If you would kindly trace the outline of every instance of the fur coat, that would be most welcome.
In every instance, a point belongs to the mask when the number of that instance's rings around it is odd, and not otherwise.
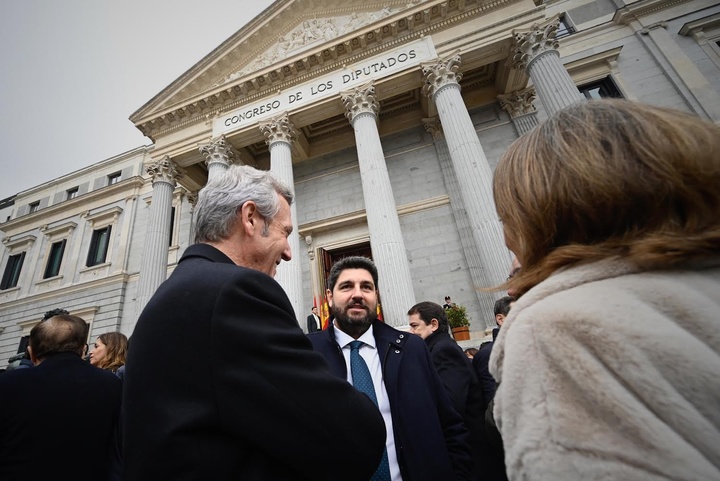
[[[720,258],[675,270],[644,272],[621,260],[607,260],[560,270],[522,296],[511,310],[495,344],[490,361],[490,370],[499,384],[495,398],[495,417],[503,437],[508,475],[510,480],[720,480]]]

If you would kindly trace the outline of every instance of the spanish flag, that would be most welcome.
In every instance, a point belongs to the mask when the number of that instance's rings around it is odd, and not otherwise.
[[[330,315],[329,310],[329,305],[327,299],[325,299],[320,310],[321,327],[323,331],[324,330],[327,329],[329,325],[329,319]]]

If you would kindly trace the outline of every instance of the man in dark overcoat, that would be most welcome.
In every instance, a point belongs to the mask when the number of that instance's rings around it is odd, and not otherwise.
[[[408,310],[408,321],[410,332],[418,335],[425,341],[435,368],[455,408],[462,417],[469,432],[468,443],[473,454],[476,475],[481,479],[488,479],[488,463],[493,461],[488,457],[487,440],[485,432],[485,407],[481,388],[470,361],[455,340],[450,337],[448,321],[445,311],[440,305],[429,301],[425,301],[417,304]]]
[[[397,330],[377,320],[377,269],[370,259],[354,256],[340,260],[332,267],[327,284],[327,296],[330,302],[334,324],[324,331],[308,335],[316,351],[324,356],[336,376],[357,385],[352,375],[352,353],[354,341],[362,341],[358,350],[370,372],[379,410],[383,413],[387,431],[386,454],[390,480],[401,474],[403,481],[474,480],[471,455],[467,443],[467,432],[461,418],[454,408],[435,370],[424,342],[417,336]]]
[[[335,378],[304,336],[287,295],[273,278],[277,265],[292,258],[287,237],[293,234],[291,215],[292,191],[270,173],[245,166],[232,166],[200,191],[195,209],[195,244],[188,248],[168,280],[164,282],[144,309],[133,334],[125,374],[123,420],[125,440],[125,480],[348,480],[367,481],[381,458],[385,434],[382,418],[370,400],[344,381]]]
[[[322,330],[319,316],[318,315],[318,308],[314,306],[311,310],[311,314],[307,317],[306,322],[307,328],[307,332],[310,333]]]
[[[111,372],[96,368],[81,358],[86,343],[87,329],[84,319],[66,314],[61,314],[40,322],[31,330],[29,342],[30,357],[36,368],[16,370],[0,374],[0,481],[43,481],[53,479],[118,479],[116,432],[121,400],[121,381]]]

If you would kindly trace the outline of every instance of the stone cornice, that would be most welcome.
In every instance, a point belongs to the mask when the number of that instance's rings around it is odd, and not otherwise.
[[[0,231],[4,232],[13,231],[26,231],[32,228],[46,224],[43,219],[58,213],[73,213],[72,215],[81,214],[83,206],[99,199],[107,199],[118,194],[118,199],[126,197],[119,195],[131,189],[136,189],[142,187],[146,180],[140,176],[135,176],[112,185],[91,191],[73,199],[63,201],[35,212],[12,219],[0,225]]]
[[[119,273],[98,279],[94,278],[90,281],[82,282],[69,286],[65,286],[42,293],[31,295],[2,303],[3,309],[15,308],[27,305],[32,306],[38,303],[45,301],[75,294],[82,294],[87,293],[90,289],[118,283],[127,284],[130,276],[125,273]],[[89,308],[79,308],[78,311],[86,310]]]
[[[138,156],[145,155],[154,149],[154,145],[147,145],[136,148],[101,161],[73,172],[69,173],[45,183],[32,187],[13,196],[15,203],[21,203],[22,199],[51,187],[65,183],[73,178],[82,176],[94,171],[99,171],[105,169],[111,164],[120,163]]]
[[[690,22],[684,24],[680,30],[678,34],[686,36],[695,34],[697,31],[701,31],[707,29],[712,29],[717,28],[720,24],[720,13],[712,15]]]
[[[191,125],[207,121],[220,114],[269,95],[273,92],[283,90],[334,70],[346,64],[351,64],[380,53],[399,45],[445,29],[516,2],[518,0],[434,0],[383,18],[379,21],[346,35],[338,37],[316,49],[309,50],[246,76],[170,107],[144,119],[140,118],[139,111],[131,117],[141,131],[153,140]],[[300,65],[307,67],[306,71],[297,69]],[[330,58],[325,60],[327,51]]]
[[[617,24],[622,25],[628,25],[633,21],[637,21],[642,17],[686,3],[693,0],[640,0],[617,10],[613,17],[612,21]]]
[[[346,228],[357,225],[361,225],[366,223],[366,213],[363,209],[345,214],[302,225],[298,227],[298,234],[302,239],[309,235],[316,235],[325,232],[333,231],[342,228]],[[397,212],[399,216],[409,215],[418,212],[443,206],[449,204],[449,197],[445,195],[444,195],[406,204],[397,207]]]

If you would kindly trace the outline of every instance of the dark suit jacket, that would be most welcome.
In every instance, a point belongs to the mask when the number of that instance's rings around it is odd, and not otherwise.
[[[111,456],[114,452],[115,430],[120,410],[121,381],[113,374],[84,362],[78,354],[66,352],[48,355],[41,364],[31,369],[16,370],[0,374],[0,478],[4,481],[24,481],[58,479],[81,479],[88,476],[100,480],[108,479]]]
[[[434,365],[443,384],[455,408],[462,417],[469,432],[468,443],[473,454],[476,476],[484,480],[487,470],[487,442],[485,432],[485,413],[482,390],[471,364],[461,347],[445,332],[436,331],[425,339]]]
[[[486,447],[483,451],[486,458],[484,464],[486,468],[485,473],[487,481],[507,481],[504,459],[504,451],[501,438],[494,420],[492,411],[493,407],[492,402],[496,388],[496,383],[489,371],[488,364],[494,342],[484,342],[472,360],[472,366],[478,378],[483,395],[483,409],[485,413],[485,439]],[[493,332],[493,340],[497,335],[499,329],[495,328]]]
[[[373,324],[373,331],[383,368],[383,378],[390,402],[398,461],[404,481],[432,481],[462,479],[473,479],[471,455],[467,443],[467,431],[444,389],[431,361],[428,350],[420,337],[397,330],[376,320]],[[308,335],[315,349],[325,357],[333,374],[342,379],[347,379],[347,367],[343,356],[334,336],[334,329],[330,327],[324,331]]]
[[[307,327],[308,333],[310,333],[315,332],[321,330],[318,326],[313,315],[312,314],[307,317],[306,323],[307,321]]]
[[[296,321],[290,301],[278,283],[261,272],[236,266],[227,256],[207,244],[189,246],[169,279],[163,283],[145,308],[134,331],[125,373],[123,420],[125,443],[125,481],[148,480],[337,480],[339,471],[344,479],[368,481],[381,459],[385,436],[384,423],[374,404],[349,384],[331,375],[325,362],[312,348]]]

